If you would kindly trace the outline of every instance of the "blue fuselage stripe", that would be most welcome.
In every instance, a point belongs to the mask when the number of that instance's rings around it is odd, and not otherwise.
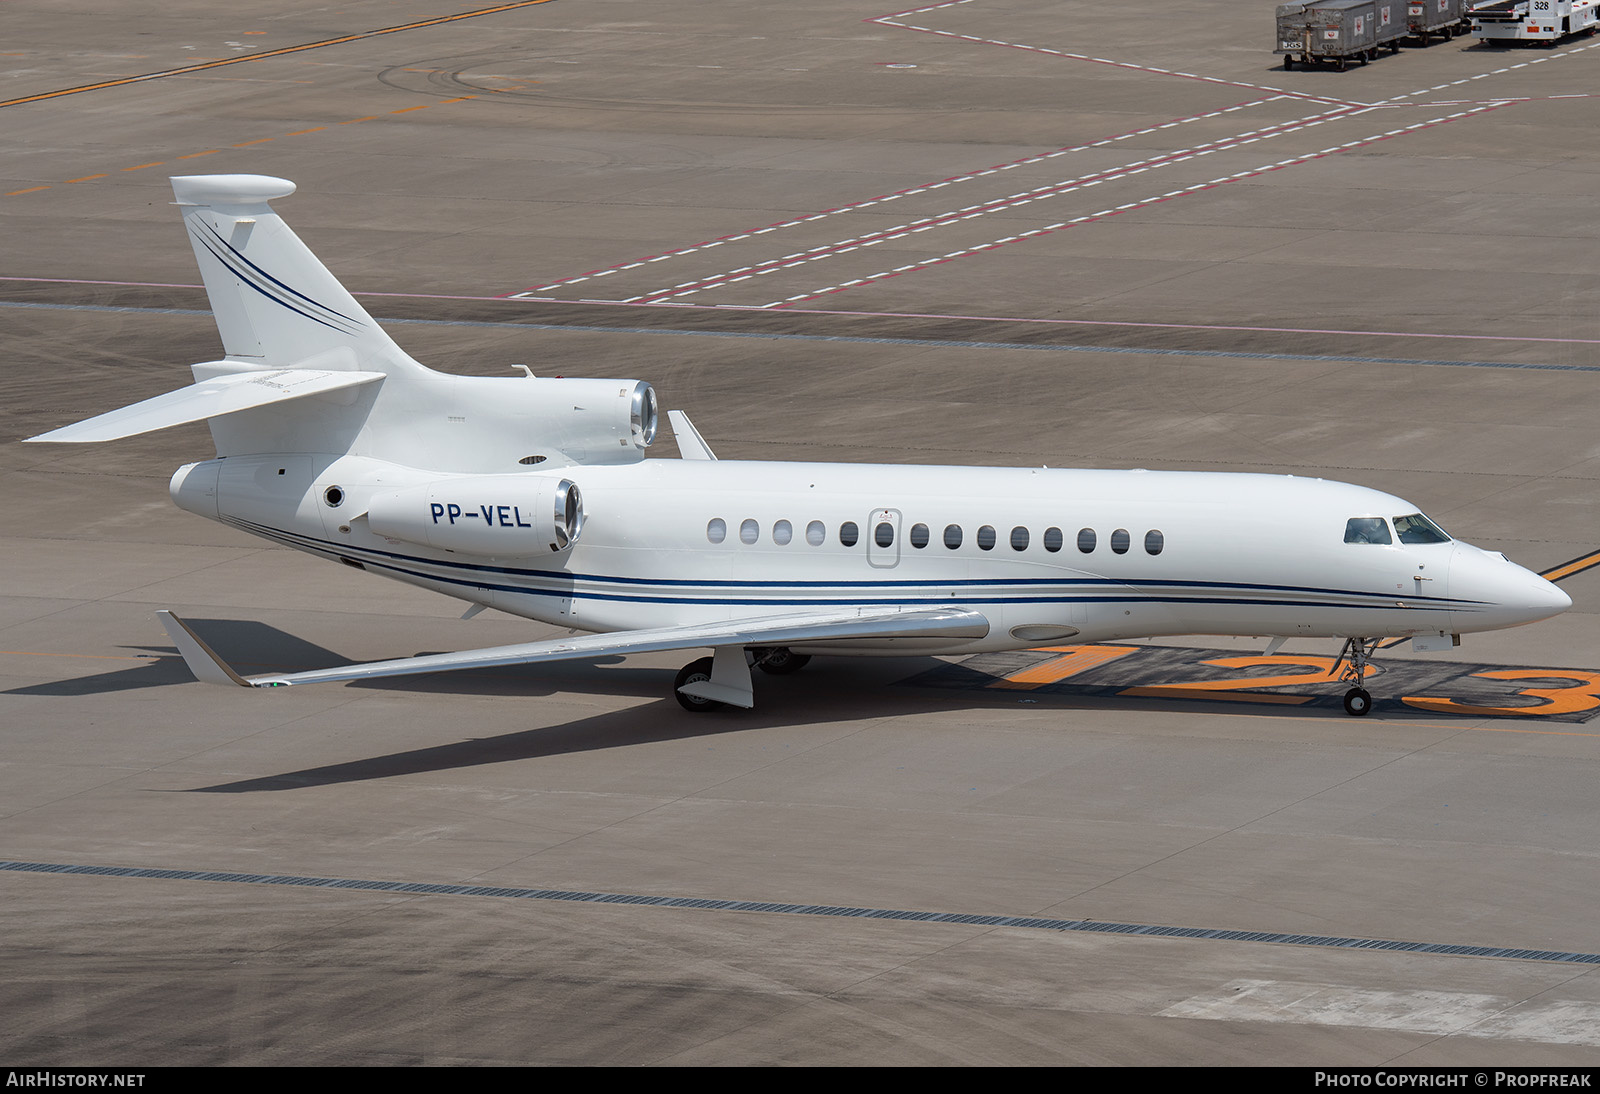
[[[527,595],[629,603],[760,606],[823,605],[856,605],[881,602],[912,605],[966,603],[1144,603],[1337,608],[1394,609],[1388,594],[1213,582],[1151,581],[1123,582],[1112,579],[999,579],[860,582],[761,582],[662,580],[585,575],[560,571],[524,570],[438,560],[340,544],[225,516],[223,521],[248,532],[302,550],[315,551],[414,578],[468,588]],[[1135,585],[1223,590],[1235,587],[1270,594],[1251,597],[1234,595],[1144,595]],[[644,584],[684,588],[685,595],[650,595],[585,589],[584,583]],[[549,583],[544,587],[425,572],[399,562],[473,573],[531,577]],[[715,596],[706,591],[761,591],[839,590],[835,596]],[[1369,598],[1382,597],[1383,603],[1351,603],[1347,601],[1271,596],[1272,592]],[[1054,595],[1022,595],[1000,591],[1007,586],[1061,590]],[[1448,601],[1426,605],[1441,610],[1475,610],[1466,602]],[[1128,595],[1092,594],[1087,587],[1104,588],[1128,587]],[[925,595],[906,595],[922,589]]]
[[[253,262],[209,224],[204,224],[212,235],[243,263],[262,277],[286,292],[312,306],[355,326],[359,330],[363,325],[360,320],[344,314],[300,292],[272,275]]]

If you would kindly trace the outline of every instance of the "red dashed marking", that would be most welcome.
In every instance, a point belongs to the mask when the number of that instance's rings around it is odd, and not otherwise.
[[[872,18],[863,21],[939,36],[1037,53],[1125,69],[1192,80],[1217,85],[1243,87],[1304,100],[1354,107],[1372,105],[1322,96],[1308,95],[1241,81],[1234,81],[1102,58],[1045,47],[953,32],[899,21],[901,17],[921,14],[973,2],[973,0],[951,0],[943,3]]]
[[[948,262],[961,257],[1030,239],[1083,224],[1095,222],[1178,197],[1208,191],[1226,184],[1261,175],[1269,171],[1312,161],[1340,152],[1362,147],[1405,133],[1420,131],[1463,118],[1497,109],[1500,104],[1490,104],[1360,139],[1258,168],[1235,173],[1148,199],[1108,209],[1066,221],[1016,234],[1008,241],[977,245],[852,281],[845,285],[831,286],[768,303],[765,308],[782,308],[807,300],[884,280],[890,277]]]
[[[1347,116],[1375,108],[1402,105],[1406,99],[1598,47],[1600,42],[1372,103],[1362,103],[1120,61],[1045,47],[947,31],[902,21],[907,17],[962,6],[975,0],[948,0],[872,18],[865,22],[1114,67],[1266,92],[1267,96],[1208,113],[1189,116],[1093,142],[1042,153],[749,230],[733,233],[502,295],[515,298],[543,293],[782,230],[810,224],[837,214],[860,211],[900,199],[983,178],[1004,171],[1251,107],[1283,98],[1332,104],[1339,109],[1297,121],[1241,134],[1169,156],[1163,161],[1142,161],[1083,178],[1058,183],[845,240],[822,245],[628,298],[629,303],[658,303],[872,246],[877,244],[1132,174],[1213,150],[1236,147],[1281,132],[1294,132],[1332,117]],[[1314,154],[1260,169],[1273,172],[1318,157]],[[1166,196],[1106,211],[1103,216],[1171,199]],[[1058,226],[1010,237],[984,249],[1016,242],[1040,231],[1060,230]],[[1361,142],[1370,143],[1432,124],[1423,123]],[[1470,100],[1475,105],[1502,105],[1510,99]],[[876,276],[878,280],[910,271],[902,268]]]
[[[1057,183],[924,218],[838,242],[818,246],[778,258],[628,298],[629,303],[658,303],[766,274],[841,255],[996,212],[1007,211],[1051,197],[1061,196],[1149,171],[1184,163],[1216,152],[1232,150],[1274,137],[1299,132],[1330,121],[1355,116],[1373,108],[1343,109],[1259,129]],[[1021,237],[1009,237],[999,243],[1010,243]]]
[[[1063,156],[1112,145],[1132,138],[1262,105],[1280,97],[1276,94],[1266,98],[1248,100],[1219,110],[1180,118],[1084,144],[1065,147],[978,169],[974,171],[884,194],[751,230],[731,233],[670,251],[600,268],[559,280],[541,283],[503,296],[514,297],[570,286],[584,281],[638,268],[646,264],[697,253],[728,243],[737,242],[775,231],[811,223],[837,214],[855,212],[888,202],[983,178],[1006,171]]]

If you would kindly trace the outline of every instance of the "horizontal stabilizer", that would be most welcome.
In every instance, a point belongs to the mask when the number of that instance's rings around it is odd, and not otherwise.
[[[789,645],[822,641],[906,637],[983,637],[989,632],[988,618],[976,611],[951,607],[908,610],[847,608],[799,614],[569,637],[553,640],[375,662],[304,672],[241,677],[228,667],[171,611],[157,613],[197,680],[209,683],[268,687],[377,678],[473,668],[483,668],[693,648]]]
[[[375,372],[282,369],[278,370],[236,372],[220,376],[27,439],[32,442],[79,443],[109,441],[272,404],[371,383],[385,378],[383,373]]]

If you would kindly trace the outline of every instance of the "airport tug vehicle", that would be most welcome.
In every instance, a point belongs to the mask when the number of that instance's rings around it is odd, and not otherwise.
[[[1600,0],[1489,0],[1489,2],[1473,4],[1469,12],[1472,36],[1482,41],[1505,42],[1529,41],[1550,44],[1579,33],[1593,33],[1600,24]]]

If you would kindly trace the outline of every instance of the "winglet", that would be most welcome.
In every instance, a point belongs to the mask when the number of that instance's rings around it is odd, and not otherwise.
[[[716,460],[717,458],[684,412],[680,411],[669,411],[668,415],[681,456],[686,460]]]
[[[158,610],[156,614],[191,671],[198,681],[212,684],[248,687],[254,686],[251,682],[240,676],[229,667],[179,618],[168,610]]]

